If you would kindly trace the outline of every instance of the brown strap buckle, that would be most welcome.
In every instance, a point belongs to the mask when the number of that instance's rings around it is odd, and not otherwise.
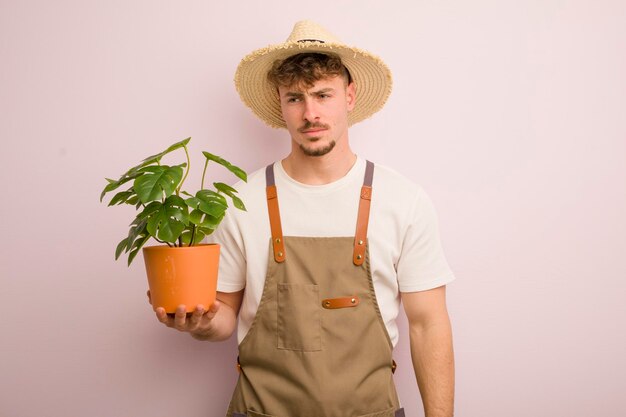
[[[364,182],[361,190],[353,252],[353,263],[358,266],[362,265],[366,256],[366,243],[371,201],[374,166],[373,162],[367,161]],[[271,239],[274,256],[274,260],[278,263],[285,262],[285,248],[281,222],[273,168],[273,164],[266,167],[266,191],[271,233]]]
[[[358,266],[362,265],[365,259],[366,251],[366,244],[368,225],[372,191],[372,187],[363,185],[361,192],[354,243],[353,258],[353,263]]]
[[[359,297],[355,295],[350,297],[344,297],[329,299],[323,299],[322,304],[323,308],[328,309],[335,309],[355,307],[360,303]]]
[[[363,185],[361,189],[360,199],[358,211],[357,222],[354,242],[353,257],[353,263],[358,266],[362,265],[365,259],[366,253],[366,243],[371,201],[372,193],[372,188],[374,168],[374,164],[370,161],[366,161],[366,168]]]
[[[278,263],[284,262],[285,258],[285,250],[280,214],[274,175],[273,164],[271,164],[266,167],[266,192],[271,234],[272,235],[271,240],[275,261]]]
[[[272,244],[275,261],[279,263],[285,261],[285,249],[278,203],[276,185],[268,185],[266,188],[267,201],[270,224]]]

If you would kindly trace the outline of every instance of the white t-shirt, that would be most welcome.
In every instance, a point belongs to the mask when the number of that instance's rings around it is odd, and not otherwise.
[[[440,242],[437,216],[431,201],[423,189],[389,168],[375,164],[372,188],[372,195],[368,234],[371,273],[378,303],[389,335],[394,346],[398,339],[398,329],[395,321],[400,307],[400,292],[424,291],[444,285],[455,279],[446,261]],[[250,174],[247,183],[239,182],[235,186],[248,211],[242,211],[231,207],[220,226],[207,240],[222,244],[217,291],[224,292],[235,292],[245,288],[238,324],[238,342],[242,341],[251,326],[262,296],[269,258],[270,230],[266,198],[265,168]],[[364,159],[358,158],[356,163],[344,177],[332,183],[318,186],[299,183],[288,176],[279,161],[274,164],[275,179],[284,236],[329,237],[354,236],[360,195],[366,164]]]

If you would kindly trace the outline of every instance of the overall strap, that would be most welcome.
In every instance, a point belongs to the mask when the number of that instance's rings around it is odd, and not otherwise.
[[[285,260],[285,250],[278,201],[274,175],[273,164],[271,164],[266,167],[266,191],[270,225],[274,258],[276,262],[280,263]]]
[[[361,189],[360,199],[358,212],[353,254],[353,263],[358,266],[363,264],[365,257],[367,233],[368,227],[372,189],[374,165],[371,161],[366,161],[366,168],[363,185]]]
[[[371,161],[366,161],[366,168],[363,185],[361,189],[355,237],[354,241],[353,260],[354,264],[358,266],[363,264],[365,256],[367,234],[369,218],[372,188],[374,165]],[[275,184],[273,165],[266,166],[266,192],[274,258],[276,262],[280,263],[285,260],[285,250],[277,194],[277,190]]]

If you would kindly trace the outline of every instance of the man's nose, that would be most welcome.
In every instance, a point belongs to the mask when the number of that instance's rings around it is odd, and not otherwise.
[[[315,121],[319,119],[319,114],[317,104],[313,99],[307,97],[304,101],[304,108],[303,119],[311,122]]]

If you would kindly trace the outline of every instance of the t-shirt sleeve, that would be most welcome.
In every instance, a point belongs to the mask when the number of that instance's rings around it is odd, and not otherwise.
[[[448,264],[443,251],[440,239],[437,214],[430,198],[420,187],[410,211],[401,251],[397,266],[397,275],[400,292],[412,292],[428,290],[444,285],[456,279]]]
[[[236,224],[236,215],[231,207],[215,232],[207,237],[208,243],[216,243],[220,244],[220,257],[217,287],[217,291],[224,292],[236,292],[241,290],[245,287],[246,277],[246,261],[244,252],[243,239]]]

